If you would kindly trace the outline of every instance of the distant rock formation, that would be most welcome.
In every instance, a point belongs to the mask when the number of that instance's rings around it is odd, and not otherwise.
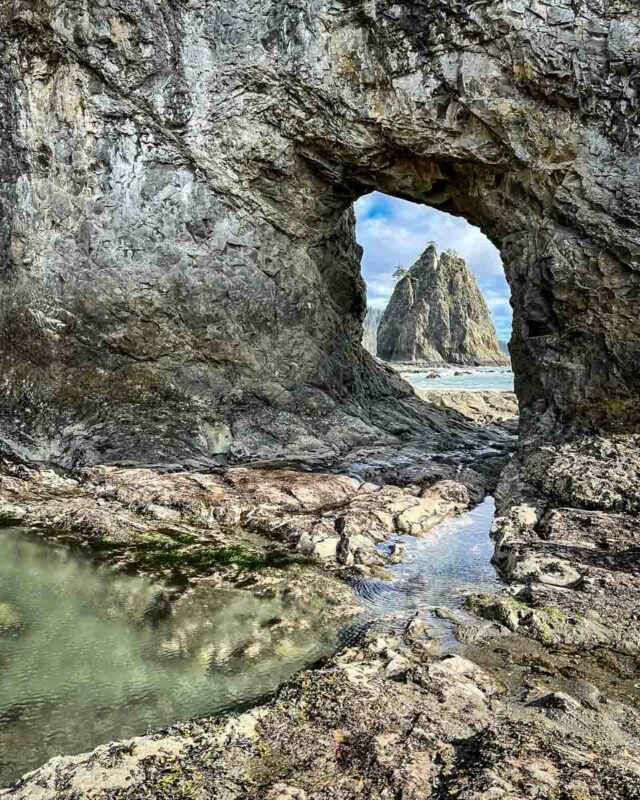
[[[368,306],[367,313],[363,325],[363,338],[362,343],[364,348],[373,355],[377,356],[377,332],[384,313],[384,309]]]
[[[382,360],[406,362],[419,361],[468,365],[486,365],[507,363],[505,356],[501,353],[495,328],[489,310],[472,274],[463,259],[451,252],[444,252],[439,257],[434,245],[430,245],[404,277],[399,280],[378,328],[377,353]]]

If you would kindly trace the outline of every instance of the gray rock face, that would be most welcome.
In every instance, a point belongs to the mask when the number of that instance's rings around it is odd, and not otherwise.
[[[88,4],[74,0],[0,0],[0,288],[0,359],[3,451],[62,464],[138,460],[210,463],[223,456],[236,460],[302,454],[313,459],[409,429],[433,436],[442,423],[421,409],[406,386],[372,362],[360,347],[365,298],[351,208],[353,200],[375,188],[465,216],[500,248],[512,290],[515,315],[513,354],[524,422],[535,412],[581,419],[591,403],[636,402],[640,389],[638,92],[640,23],[637,5],[626,0],[486,1],[305,0],[301,2],[125,0]]]
[[[370,353],[375,356],[377,355],[377,335],[379,326],[383,316],[384,310],[380,308],[368,307],[366,315],[363,324],[363,338],[362,343],[364,348]]]
[[[500,350],[495,327],[485,300],[464,260],[453,253],[445,252],[438,256],[435,246],[431,244],[396,286],[378,329],[378,354],[383,360],[404,362],[425,361],[433,364],[446,363],[469,365],[503,364],[505,360]]]

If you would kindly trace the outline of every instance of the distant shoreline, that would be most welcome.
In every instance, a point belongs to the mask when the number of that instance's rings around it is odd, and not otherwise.
[[[491,392],[514,393],[514,376],[510,365],[488,365],[465,367],[449,364],[445,366],[425,366],[421,364],[394,364],[390,367],[402,378],[411,384],[416,391],[440,392],[449,390],[455,392]]]
[[[462,372],[472,372],[477,369],[490,370],[502,370],[507,369],[512,372],[512,364],[507,360],[504,362],[496,362],[468,365],[445,363],[413,362],[383,362],[396,371],[402,373],[418,373],[439,370],[458,370]]]

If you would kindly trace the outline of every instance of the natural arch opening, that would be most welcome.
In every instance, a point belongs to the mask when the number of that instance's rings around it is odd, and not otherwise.
[[[470,14],[433,12],[429,3],[408,7],[346,2],[314,5],[313,13],[288,6],[233,28],[200,5],[180,7],[175,26],[149,8],[124,25],[110,6],[75,30],[75,16],[23,9],[7,22],[7,44],[17,72],[0,71],[7,115],[0,248],[3,289],[0,301],[0,366],[3,377],[1,434],[14,457],[71,465],[108,461],[215,464],[220,456],[238,461],[316,453],[327,459],[373,438],[399,435],[408,428],[393,404],[403,391],[361,351],[361,323],[366,309],[351,204],[374,189],[465,218],[500,248],[514,307],[512,355],[520,406],[532,417],[574,422],[604,415],[625,426],[640,393],[640,332],[638,319],[637,134],[628,111],[636,103],[628,79],[636,50],[630,28],[615,23],[616,72],[611,74],[611,51],[598,25],[567,18],[561,50],[557,49],[557,20],[502,4],[477,5]],[[42,71],[41,32],[47,31],[48,66]],[[371,410],[372,401],[391,398],[380,414]],[[162,45],[149,49],[149,30]]]
[[[633,368],[637,355],[636,334],[629,330],[630,340],[615,339],[620,317],[609,307],[617,322],[602,305],[603,293],[595,286],[606,273],[605,284],[618,279],[626,285],[637,285],[630,260],[620,252],[612,253],[602,226],[594,224],[590,230],[560,214],[545,193],[544,176],[522,175],[499,166],[462,158],[383,156],[357,153],[349,165],[343,165],[343,179],[330,190],[342,201],[346,190],[356,202],[373,190],[452,214],[479,228],[500,251],[510,289],[514,315],[511,352],[516,388],[525,426],[541,424],[541,431],[597,427],[607,416],[616,412],[613,424],[619,427],[625,424],[617,409],[630,409],[637,382]],[[609,285],[610,298],[630,311],[630,296],[625,289],[623,295]]]

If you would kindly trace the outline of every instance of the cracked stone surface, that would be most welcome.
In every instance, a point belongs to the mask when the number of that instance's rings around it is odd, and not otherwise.
[[[210,573],[216,565],[215,554],[223,548],[243,548],[266,564],[275,557],[286,561],[287,554],[298,553],[332,566],[353,567],[362,575],[385,563],[376,545],[399,533],[422,535],[448,515],[459,513],[483,499],[488,483],[474,470],[439,472],[409,486],[377,485],[349,475],[238,468],[227,469],[218,475],[190,473],[159,474],[153,470],[93,467],[75,478],[61,477],[50,471],[6,467],[0,479],[0,524],[20,524],[47,537],[91,550],[119,567],[170,576],[178,570],[184,578]],[[241,567],[231,566],[224,578],[233,580],[245,577]]]
[[[491,532],[496,544],[494,562],[511,586],[501,595],[477,598],[472,604],[474,612],[547,644],[572,644],[587,648],[604,646],[621,653],[640,653],[640,616],[638,605],[640,586],[640,534],[637,523],[640,498],[638,492],[638,435],[610,437],[586,436],[569,443],[539,447],[513,459],[504,471],[497,494],[497,515]]]
[[[0,0],[1,57],[0,268],[0,341],[3,451],[23,460],[52,462],[64,467],[110,462],[174,463],[197,468],[225,459],[302,458],[320,463],[368,443],[416,437],[432,448],[442,444],[448,414],[418,403],[409,388],[365,354],[360,345],[365,303],[351,204],[374,188],[463,215],[485,232],[501,251],[515,306],[513,352],[517,391],[526,425],[533,415],[625,426],[638,399],[640,360],[638,185],[640,20],[636,5],[626,0],[518,0],[469,3],[458,0],[306,0],[302,2],[121,0],[89,4],[76,0]]]

